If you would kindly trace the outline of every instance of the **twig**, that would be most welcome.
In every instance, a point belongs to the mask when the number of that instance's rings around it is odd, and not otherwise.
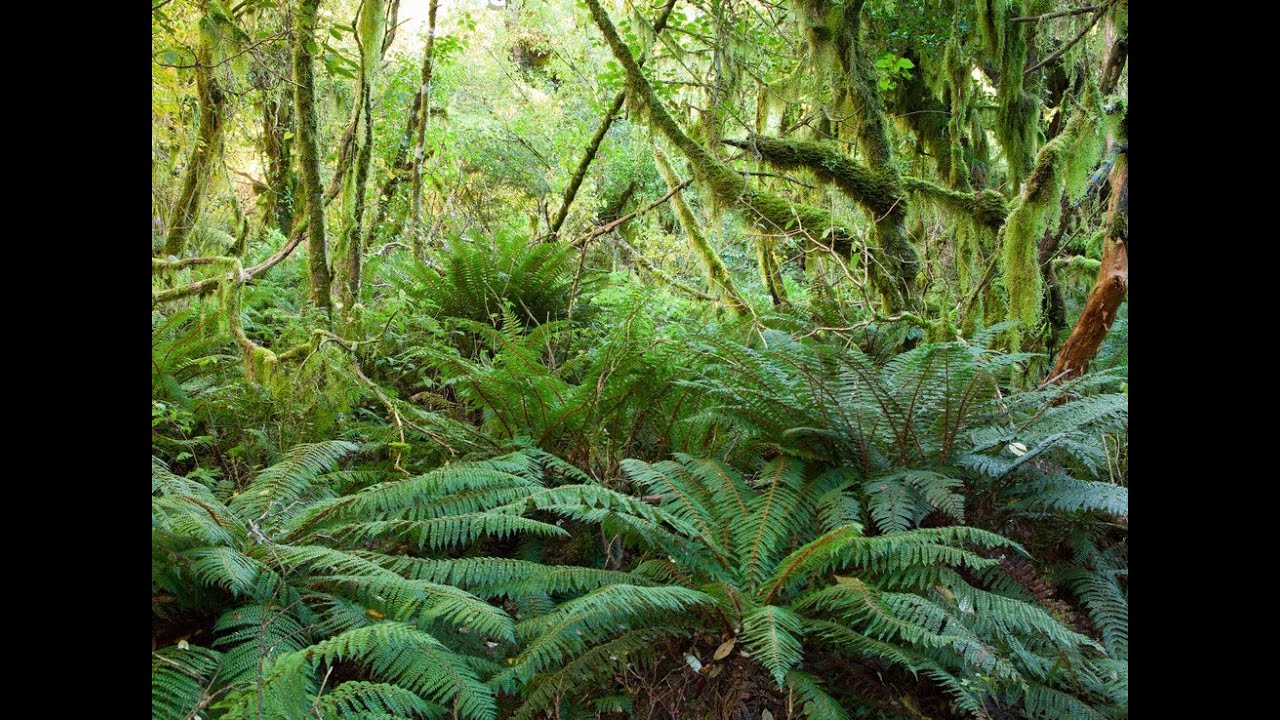
[[[691,177],[671,190],[659,199],[642,209],[628,214],[596,229],[584,236],[573,241],[573,245],[583,244],[599,236],[610,232],[616,228],[640,215],[648,212],[667,201],[677,193],[689,186],[692,182]]]
[[[1105,13],[1105,11],[1115,0],[1112,0],[1099,7],[1091,22],[1077,35],[1056,51],[1026,70],[1024,76],[1029,74],[1060,57],[1089,33]]]
[[[1011,23],[1031,23],[1053,18],[1092,12],[1100,9],[1104,6],[1089,6],[1077,9],[1057,11],[1035,16],[1025,16],[1012,18]]]

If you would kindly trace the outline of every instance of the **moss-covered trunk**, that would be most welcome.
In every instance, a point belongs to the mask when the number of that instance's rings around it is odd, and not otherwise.
[[[412,157],[411,182],[411,213],[410,230],[415,257],[422,261],[425,257],[425,240],[422,219],[422,167],[425,157],[425,131],[430,113],[430,88],[434,65],[434,49],[438,0],[431,0],[428,12],[428,35],[424,56],[418,93],[418,102],[414,105],[417,111],[414,124],[414,149]]]
[[[348,167],[343,171],[340,228],[335,248],[337,293],[348,325],[356,322],[358,305],[360,298],[363,249],[361,229],[365,206],[365,194],[372,154],[372,91],[381,58],[387,10],[386,0],[363,0],[355,36],[360,49],[360,68],[349,127],[353,132],[351,150],[347,156]]]
[[[310,283],[312,302],[318,307],[328,311],[331,306],[330,281],[325,232],[325,209],[320,174],[313,68],[314,34],[319,0],[301,0],[294,14],[293,71],[297,145],[301,178],[302,197],[306,204]]]
[[[764,233],[799,235],[814,248],[848,257],[854,248],[861,246],[854,231],[834,218],[831,213],[823,209],[791,202],[777,195],[748,186],[744,178],[721,161],[682,130],[641,72],[639,66],[598,0],[586,0],[592,16],[614,55],[626,72],[629,95],[643,108],[652,127],[661,133],[687,157],[695,177],[709,192],[714,200],[741,212],[744,217]],[[867,269],[875,285],[891,307],[900,307],[905,301],[900,280],[888,269],[892,264],[878,248],[865,248],[868,259]]]
[[[179,197],[171,213],[164,249],[165,255],[179,257],[185,253],[188,237],[198,221],[213,170],[222,156],[229,96],[219,79],[218,70],[224,59],[222,38],[230,21],[220,3],[215,0],[206,0],[199,26],[199,38],[195,55],[195,71],[199,110],[197,140],[187,163]]]
[[[269,93],[263,100],[263,142],[266,161],[268,191],[265,195],[264,209],[268,218],[283,236],[288,237],[293,225],[293,199],[296,192],[297,178],[292,166],[293,125],[294,105],[291,98],[281,93]]]
[[[796,0],[799,12],[806,21],[810,42],[821,73],[835,74],[835,109],[853,121],[857,143],[868,168],[889,182],[897,194],[901,195],[901,183],[894,165],[889,133],[889,122],[866,48],[861,38],[861,14],[866,0]],[[914,283],[919,271],[919,258],[905,230],[906,202],[893,204],[885,213],[872,216],[874,244],[880,249],[878,261],[885,265],[885,272],[895,283],[894,293],[882,292],[884,304],[889,311],[918,305],[920,298]]]

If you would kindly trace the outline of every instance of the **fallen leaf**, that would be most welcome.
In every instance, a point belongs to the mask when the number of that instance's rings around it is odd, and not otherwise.
[[[736,636],[721,644],[716,650],[712,658],[717,661],[721,660],[728,656],[733,650],[736,644]]]

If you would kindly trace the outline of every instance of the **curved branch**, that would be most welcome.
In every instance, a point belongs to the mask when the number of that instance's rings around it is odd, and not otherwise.
[[[915,194],[919,198],[951,213],[959,213],[969,216],[978,224],[997,230],[1004,224],[1009,211],[1007,199],[996,191],[984,190],[973,193],[966,193],[947,189],[923,179],[904,176],[903,181],[907,190]]]
[[[217,289],[222,282],[227,281],[245,283],[277,264],[290,254],[306,236],[306,230],[300,230],[280,251],[260,263],[245,270],[236,269],[227,275],[211,277],[180,287],[153,294],[153,304],[159,304],[183,298],[206,295]],[[210,260],[213,258],[193,258],[190,260]],[[178,261],[179,265],[184,261]]]

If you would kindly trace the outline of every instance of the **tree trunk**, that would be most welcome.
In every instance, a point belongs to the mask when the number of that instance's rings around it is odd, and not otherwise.
[[[425,132],[429,117],[430,99],[430,85],[433,73],[433,58],[438,0],[431,0],[428,12],[428,39],[425,47],[420,86],[418,92],[421,99],[417,106],[417,114],[415,122],[411,177],[411,215],[410,230],[415,257],[421,260],[425,259],[425,240],[422,227],[422,194],[421,179],[425,150],[424,146]]]
[[[301,0],[295,13],[294,29],[293,70],[297,144],[302,178],[302,194],[305,201],[309,227],[307,232],[311,291],[312,300],[316,306],[328,312],[331,306],[330,291],[331,281],[327,257],[325,226],[325,209],[320,174],[313,68],[314,33],[319,0]]]
[[[357,39],[360,49],[361,63],[350,125],[353,135],[342,182],[342,206],[340,230],[335,250],[337,290],[343,313],[349,325],[356,321],[356,307],[360,300],[362,255],[363,251],[361,230],[365,204],[365,193],[372,153],[372,89],[380,61],[385,28],[387,5],[385,0],[365,0],[361,6],[357,29]]]
[[[1074,329],[1063,347],[1049,376],[1051,382],[1062,382],[1083,374],[1098,350],[1115,317],[1118,307],[1127,295],[1128,279],[1127,234],[1127,136],[1110,173],[1111,196],[1106,221],[1106,237],[1099,275]],[[1122,120],[1122,126],[1127,125],[1127,118]]]
[[[293,119],[293,103],[290,98],[281,94],[269,93],[263,100],[263,129],[264,147],[267,163],[267,183],[269,190],[266,196],[265,212],[283,236],[287,237],[292,229],[293,219],[292,205],[298,180],[292,166],[292,150],[293,140],[286,136],[292,131]]]
[[[197,223],[212,171],[222,154],[228,96],[214,75],[223,53],[219,51],[219,25],[214,14],[223,13],[216,0],[204,2],[204,13],[200,23],[199,41],[196,52],[195,71],[200,114],[197,142],[188,161],[179,198],[172,212],[164,249],[165,255],[179,257],[184,254],[190,232]]]
[[[671,200],[677,217],[698,256],[708,281],[708,286],[732,311],[735,315],[741,316],[749,312],[749,308],[739,293],[726,266],[704,236],[693,215],[678,189],[681,183],[661,149],[654,147],[655,161],[667,184],[668,190],[675,193]]]

